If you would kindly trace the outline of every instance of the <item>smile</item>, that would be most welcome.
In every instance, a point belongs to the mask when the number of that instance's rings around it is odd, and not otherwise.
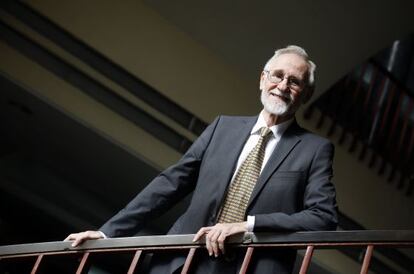
[[[272,97],[276,97],[280,99],[285,102],[289,102],[290,100],[291,99],[287,96],[284,96],[273,92],[269,92],[269,93]]]

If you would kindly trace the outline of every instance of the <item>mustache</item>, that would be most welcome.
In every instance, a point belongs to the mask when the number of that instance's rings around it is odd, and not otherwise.
[[[291,96],[288,94],[286,94],[282,92],[276,88],[273,90],[269,91],[269,93],[273,94],[286,99],[291,100],[292,100]]]

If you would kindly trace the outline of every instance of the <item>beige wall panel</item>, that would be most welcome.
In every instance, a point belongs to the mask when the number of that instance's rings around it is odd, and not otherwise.
[[[166,167],[177,160],[180,156],[180,154],[172,150],[166,145],[125,119],[70,85],[61,79],[55,76],[37,64],[28,59],[2,42],[0,42],[0,70],[10,75],[19,82],[29,87],[48,100],[86,125],[100,132],[105,136],[115,140],[118,144],[122,146],[150,162],[156,167]]]
[[[124,1],[105,0],[79,1],[81,0],[69,1],[33,0],[27,2],[33,7],[70,32],[96,49],[182,106],[205,120],[210,121],[219,114],[256,114],[260,109],[258,85],[259,71],[253,81],[241,77],[237,70],[222,61],[210,51],[202,46],[168,22],[158,14],[139,1],[128,0]],[[244,96],[251,93],[251,97]]]
[[[359,149],[353,154],[348,153],[349,142],[342,146],[336,145],[334,164],[334,180],[338,194],[338,199],[340,210],[355,220],[359,222],[368,229],[412,229],[414,226],[414,208],[413,197],[406,196],[403,190],[397,189],[396,182],[391,183],[387,182],[386,177],[377,175],[377,168],[369,169],[367,163],[370,153],[365,162],[358,161]],[[325,127],[316,130],[316,120],[319,115],[315,115],[313,120],[307,123],[307,127],[323,136],[327,132],[330,121],[325,122]],[[333,136],[333,140],[338,140],[341,131],[337,130],[337,136]]]

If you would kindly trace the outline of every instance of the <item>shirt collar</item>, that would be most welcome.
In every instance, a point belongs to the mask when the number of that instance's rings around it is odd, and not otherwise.
[[[272,132],[274,137],[279,136],[281,136],[284,132],[294,120],[292,117],[291,119],[279,124],[271,126],[270,129]],[[252,135],[255,134],[259,134],[261,128],[264,127],[268,127],[264,118],[263,111],[259,114],[259,115],[258,119],[256,123],[253,127],[250,134]]]

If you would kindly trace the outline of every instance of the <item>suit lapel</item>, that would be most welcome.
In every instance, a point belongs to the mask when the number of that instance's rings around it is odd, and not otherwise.
[[[218,206],[220,206],[226,192],[227,187],[230,182],[239,157],[242,150],[246,142],[250,135],[251,130],[256,122],[257,120],[257,116],[253,117],[247,117],[241,121],[237,124],[233,124],[230,129],[224,133],[226,134],[225,139],[228,144],[225,149],[222,153],[226,159],[221,163],[221,167],[220,170],[224,173],[216,174],[219,175],[225,180],[226,184],[219,184],[216,193],[220,194],[218,202]]]
[[[254,188],[251,196],[249,202],[248,207],[250,206],[270,177],[277,169],[283,161],[300,141],[300,139],[297,134],[300,128],[294,120],[293,122],[285,132],[282,136],[265,166]]]

